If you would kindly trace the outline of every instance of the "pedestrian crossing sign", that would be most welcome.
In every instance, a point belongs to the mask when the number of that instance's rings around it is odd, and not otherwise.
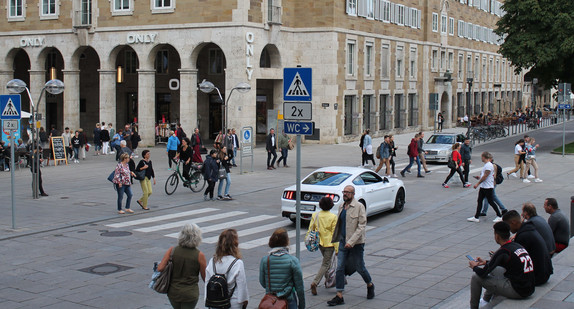
[[[17,120],[21,119],[21,102],[20,95],[18,94],[16,95],[0,95],[0,119],[4,120],[17,119]]]
[[[312,101],[312,68],[284,68],[284,72],[283,76],[284,86],[284,101]]]

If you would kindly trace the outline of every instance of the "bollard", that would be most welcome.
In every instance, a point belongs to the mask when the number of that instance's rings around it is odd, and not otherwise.
[[[574,235],[574,196],[571,196],[571,201],[570,218],[570,237],[573,237]]]

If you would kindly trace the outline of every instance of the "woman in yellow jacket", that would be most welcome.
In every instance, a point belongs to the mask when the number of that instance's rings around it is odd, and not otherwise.
[[[317,295],[317,286],[326,273],[330,266],[333,254],[338,252],[338,243],[332,243],[332,237],[337,221],[337,215],[330,212],[334,204],[331,198],[327,197],[323,197],[319,202],[319,206],[322,210],[314,214],[309,225],[308,235],[311,230],[318,230],[319,234],[319,248],[323,256],[323,260],[320,268],[311,285],[311,291],[313,295]]]

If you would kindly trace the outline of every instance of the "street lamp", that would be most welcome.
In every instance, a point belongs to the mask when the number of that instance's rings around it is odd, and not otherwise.
[[[473,71],[468,71],[467,76],[468,89],[467,102],[468,125],[467,136],[468,137],[470,137],[471,121],[471,90],[474,77]]]
[[[204,79],[199,85],[199,89],[204,93],[210,93],[214,90],[216,90],[222,103],[223,103],[222,108],[222,134],[226,134],[227,114],[227,104],[234,90],[238,90],[240,93],[245,93],[251,90],[251,86],[247,83],[243,82],[238,83],[235,87],[234,86],[231,90],[225,101],[224,100],[218,87],[217,87],[212,83]]]
[[[32,152],[37,151],[32,162],[33,188],[33,198],[38,200],[38,189],[39,181],[38,177],[39,165],[39,147],[37,130],[35,123],[37,120],[38,116],[35,112],[35,106],[30,92],[25,82],[19,79],[13,79],[7,83],[6,87],[9,92],[15,94],[19,94],[25,91],[27,94],[30,101],[31,111],[30,122],[32,126],[31,130],[32,134]],[[65,87],[63,82],[57,79],[52,79],[45,83],[44,87],[42,89],[37,102],[41,102],[42,97],[45,91],[51,94],[57,95],[63,92]]]

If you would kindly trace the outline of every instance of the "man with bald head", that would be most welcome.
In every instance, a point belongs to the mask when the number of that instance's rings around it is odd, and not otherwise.
[[[355,192],[355,188],[351,185],[344,187],[343,196],[344,203],[339,206],[338,220],[333,234],[332,243],[339,242],[338,265],[336,272],[336,285],[337,295],[331,300],[327,302],[329,306],[344,305],[343,293],[345,285],[345,272],[346,264],[350,262],[354,264],[346,267],[349,268],[354,268],[362,277],[367,286],[367,299],[374,299],[374,285],[372,282],[371,277],[365,266],[364,259],[364,248],[366,236],[366,225],[367,219],[365,206],[359,202],[354,198]]]

